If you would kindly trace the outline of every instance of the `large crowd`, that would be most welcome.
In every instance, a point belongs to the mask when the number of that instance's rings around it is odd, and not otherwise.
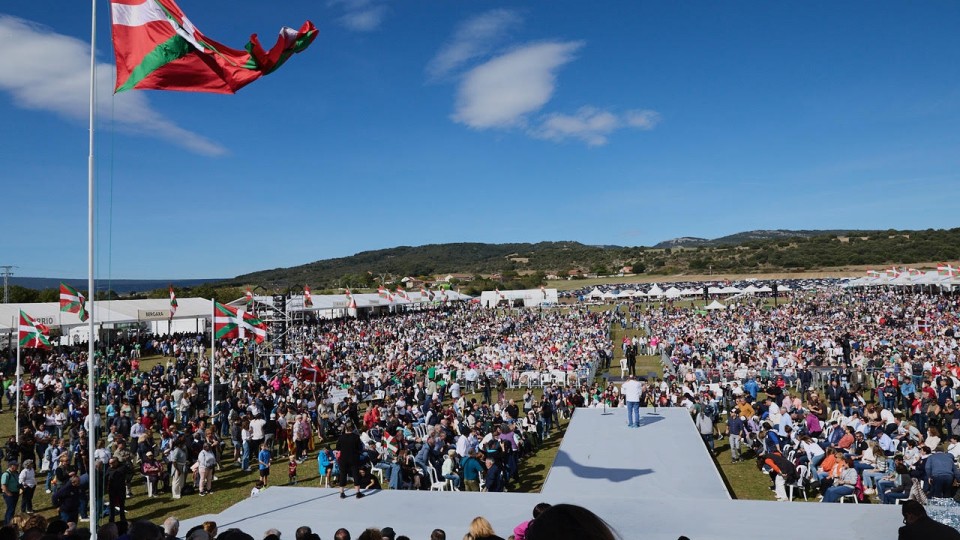
[[[332,485],[335,478],[364,487],[506,491],[521,475],[522,463],[550,436],[571,408],[598,400],[599,391],[592,387],[593,371],[610,360],[610,314],[583,309],[542,311],[486,310],[473,305],[448,305],[441,309],[392,314],[364,319],[312,320],[289,329],[286,350],[255,348],[250,342],[235,340],[217,342],[212,370],[208,343],[203,335],[137,336],[113,342],[99,351],[96,394],[101,408],[91,416],[87,412],[86,359],[84,347],[29,351],[22,359],[20,434],[10,436],[3,453],[8,468],[3,477],[7,523],[19,512],[32,514],[35,490],[43,490],[65,523],[78,523],[100,515],[126,520],[126,503],[135,485],[142,485],[148,497],[204,496],[217,489],[217,471],[230,467],[260,472],[255,491],[268,485],[271,466],[287,469],[292,483],[306,460],[312,458],[324,484]],[[339,444],[348,435],[357,437],[355,466],[344,467]],[[88,462],[94,459],[98,509],[88,509]],[[10,409],[17,406],[15,378],[7,374],[4,383]],[[141,358],[159,354],[165,358],[148,370],[140,370]],[[526,382],[522,399],[507,399],[506,390]],[[96,448],[88,448],[87,432],[95,430]]]
[[[610,312],[575,306],[554,310],[484,309],[468,304],[357,319],[309,320],[288,329],[285,349],[267,349],[239,339],[217,342],[212,370],[207,335],[139,335],[112,341],[98,350],[95,392],[102,409],[88,414],[85,346],[29,351],[23,356],[19,403],[10,368],[2,375],[9,410],[19,406],[21,428],[2,448],[7,468],[0,480],[6,505],[5,523],[33,517],[35,491],[43,490],[62,522],[73,527],[94,515],[126,524],[126,500],[141,483],[148,497],[201,497],[217,490],[217,472],[229,467],[260,474],[250,479],[253,496],[269,485],[271,467],[282,467],[295,484],[298,469],[311,459],[324,485],[354,485],[360,497],[366,488],[507,491],[523,474],[523,464],[576,407],[623,404],[616,385],[596,385],[594,375],[614,359],[611,325],[644,330],[621,344],[626,369],[634,369],[637,354],[660,355],[665,376],[647,378],[639,398],[642,405],[687,407],[709,450],[726,437],[734,462],[752,456],[780,500],[819,490],[825,503],[874,496],[881,502],[954,496],[960,450],[960,410],[956,407],[958,301],[956,296],[829,287],[797,294],[780,306],[745,299],[723,311],[698,312],[680,302],[622,304]],[[142,371],[141,358],[161,354],[164,360]],[[99,509],[86,507],[91,483]],[[87,447],[87,431],[95,430],[96,448]],[[97,476],[92,483],[86,473],[93,458]]]
[[[960,480],[960,415],[956,403],[960,372],[957,359],[960,303],[958,296],[887,290],[856,290],[832,287],[796,295],[789,303],[774,307],[751,301],[722,310],[697,315],[678,304],[662,304],[654,307],[622,306],[617,320],[646,329],[646,335],[622,343],[627,358],[638,349],[661,354],[666,377],[647,383],[641,403],[688,407],[709,450],[716,451],[716,440],[727,436],[732,461],[754,456],[759,469],[770,476],[777,500],[790,500],[787,491],[819,492],[824,503],[872,497],[882,503],[952,497]]]

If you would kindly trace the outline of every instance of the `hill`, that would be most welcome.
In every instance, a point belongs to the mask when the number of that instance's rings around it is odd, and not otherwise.
[[[923,261],[955,260],[960,258],[960,228],[946,230],[898,231],[749,231],[712,240],[707,245],[658,247],[589,246],[576,242],[555,242],[496,244],[472,243],[435,244],[415,247],[407,246],[358,253],[352,256],[318,261],[297,267],[268,270],[239,276],[224,283],[233,286],[252,284],[272,289],[302,286],[305,282],[315,287],[369,287],[381,282],[392,285],[405,276],[432,276],[449,274],[482,275],[490,280],[483,285],[505,284],[522,277],[533,283],[542,275],[612,274],[627,266],[636,274],[672,275],[688,273],[725,272],[750,273],[805,270],[864,265],[907,265]]]
[[[844,230],[792,230],[777,229],[773,230],[755,230],[737,233],[713,239],[708,239],[696,237],[683,237],[667,240],[656,244],[654,248],[694,247],[705,246],[736,245],[753,240],[776,240],[788,238],[808,238],[826,235],[847,235],[855,233],[864,233],[868,231]]]
[[[172,284],[175,287],[193,287],[207,283],[220,282],[223,278],[207,279],[155,280],[117,279],[108,281],[98,278],[98,291],[101,286],[120,294],[125,294],[149,291],[160,288],[165,288]],[[61,282],[66,283],[81,290],[85,291],[87,287],[87,279],[26,277],[13,276],[8,280],[11,285],[37,290],[52,289],[58,288]]]

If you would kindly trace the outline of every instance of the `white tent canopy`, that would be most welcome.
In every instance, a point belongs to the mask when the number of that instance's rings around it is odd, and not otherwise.
[[[170,300],[166,299],[108,300],[95,302],[94,318],[97,325],[110,325],[120,323],[133,323],[143,321],[166,321],[170,319]],[[89,322],[81,322],[77,314],[60,311],[59,302],[39,303],[0,304],[0,333],[7,333],[18,328],[19,311],[22,310],[41,324],[53,327],[59,326],[70,328],[86,326]],[[173,320],[192,319],[208,319],[212,317],[212,300],[201,298],[177,298],[178,306]]]
[[[486,307],[495,307],[502,301],[508,301],[511,305],[517,300],[522,300],[525,307],[531,307],[543,304],[558,304],[558,294],[557,289],[528,289],[526,290],[490,291],[483,291],[480,296],[480,304]],[[602,295],[605,298],[614,298],[613,294],[609,292]]]
[[[715,299],[713,302],[706,306],[705,307],[704,309],[709,310],[722,310],[727,309],[727,307]]]

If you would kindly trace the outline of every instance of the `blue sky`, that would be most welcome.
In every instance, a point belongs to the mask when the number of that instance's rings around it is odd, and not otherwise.
[[[99,2],[98,57],[103,96],[98,105],[98,277],[167,279],[229,276],[387,247],[461,241],[502,242],[573,240],[591,244],[648,245],[677,236],[713,237],[758,228],[941,228],[958,226],[960,183],[960,2],[550,2],[333,0],[323,1],[180,0],[179,5],[205,35],[237,48],[254,32],[269,46],[280,28],[312,20],[321,31],[313,45],[277,71],[231,96],[149,91],[110,95],[112,62],[107,1]],[[90,11],[86,1],[50,3],[20,1],[0,6],[0,155],[5,204],[0,212],[0,264],[17,264],[16,275],[84,277],[86,270],[86,104]]]

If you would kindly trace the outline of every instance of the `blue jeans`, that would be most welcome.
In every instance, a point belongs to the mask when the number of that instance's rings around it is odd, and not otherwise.
[[[626,403],[628,419],[628,427],[638,427],[640,419],[639,410],[640,403],[638,400],[637,402],[627,401]]]
[[[249,441],[243,441],[242,446],[241,465],[241,469],[245,471],[249,468],[250,458],[250,446]]]
[[[14,516],[16,510],[17,504],[19,497],[19,493],[8,495],[4,494],[3,496],[6,507],[6,511],[4,521],[4,525],[9,524]]]
[[[873,470],[868,470],[863,472],[862,477],[865,488],[874,488],[876,483],[882,478],[884,477],[886,473]]]
[[[830,486],[826,491],[821,502],[826,503],[835,503],[839,501],[842,496],[849,495],[854,493],[854,487],[847,485]]]

